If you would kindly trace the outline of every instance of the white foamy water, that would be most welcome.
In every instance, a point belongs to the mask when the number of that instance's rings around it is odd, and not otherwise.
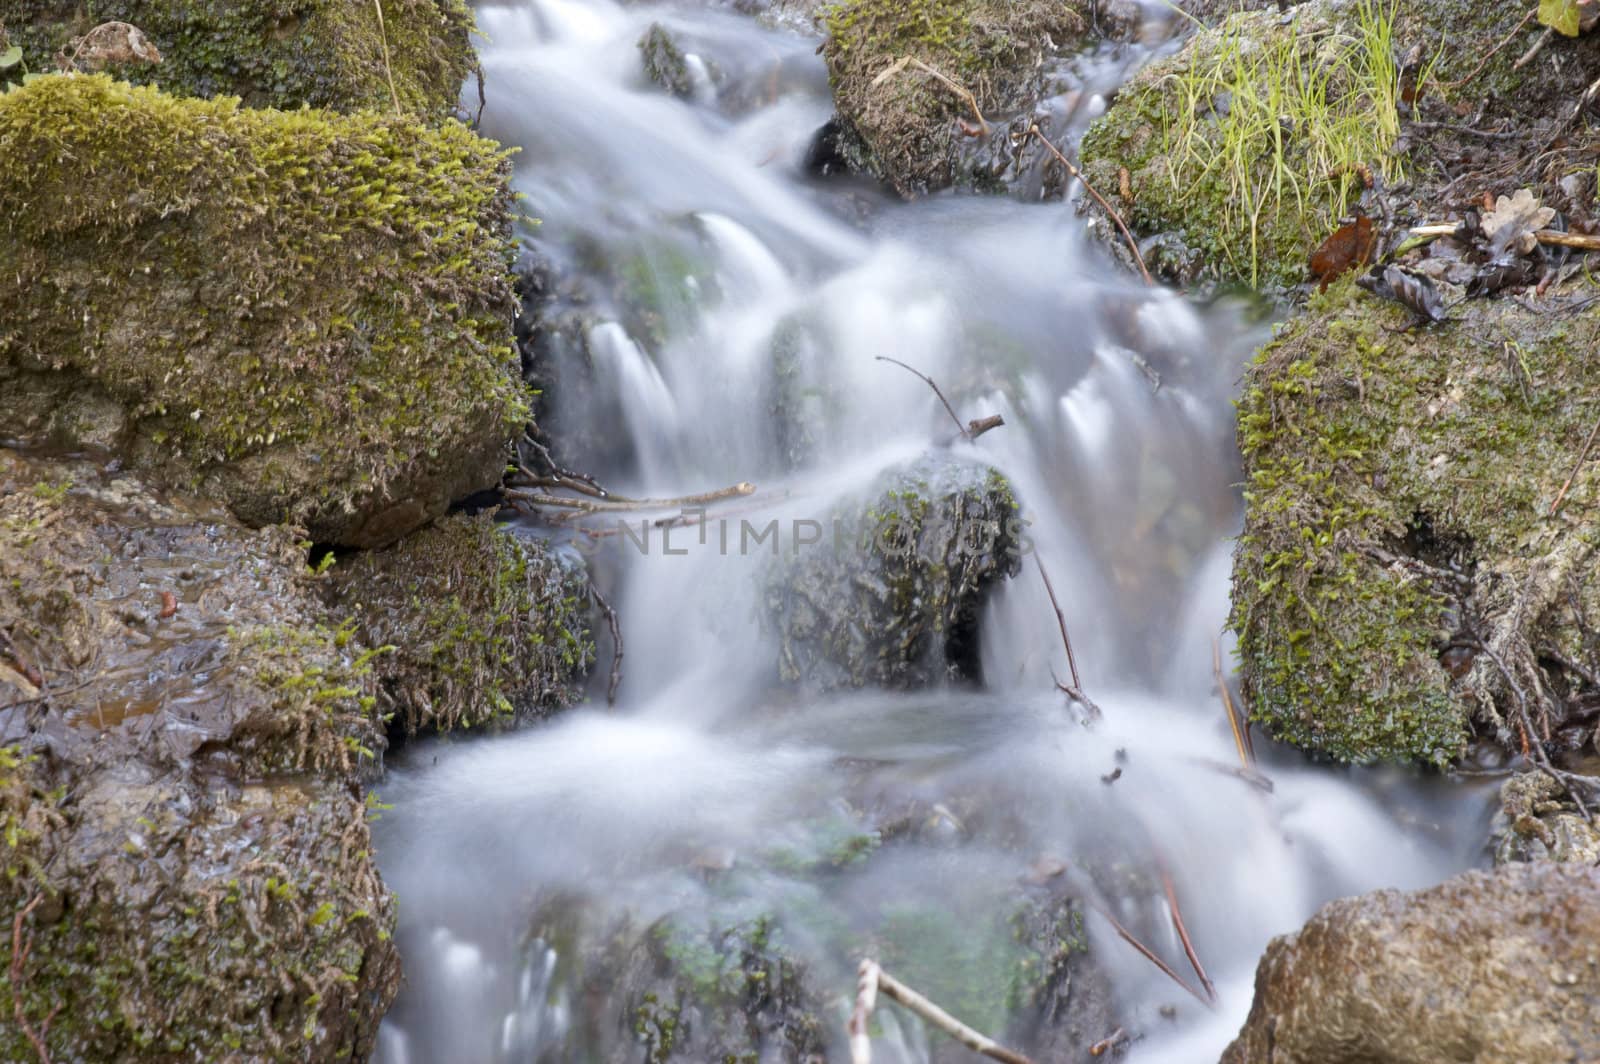
[[[800,166],[811,135],[832,111],[814,39],[707,5],[538,0],[478,8],[488,89],[484,132],[519,148],[517,182],[539,224],[528,240],[580,293],[592,390],[554,394],[553,424],[582,425],[605,443],[567,461],[628,492],[664,497],[753,480],[760,490],[742,514],[789,529],[885,471],[934,450],[996,466],[1011,480],[1060,597],[1084,681],[1105,715],[1092,725],[1053,688],[1068,671],[1053,613],[1030,556],[983,618],[982,688],[795,698],[774,689],[776,648],[763,620],[764,547],[743,555],[692,529],[673,529],[670,556],[655,528],[648,555],[627,544],[608,557],[628,649],[618,707],[590,706],[513,736],[419,744],[402,753],[379,793],[394,806],[377,826],[382,871],[399,894],[407,985],[381,1033],[382,1062],[643,1060],[628,1028],[590,1022],[609,1008],[575,972],[584,942],[544,940],[533,919],[542,899],[566,895],[649,919],[728,907],[772,915],[818,980],[848,997],[856,959],[831,946],[826,924],[868,931],[890,897],[964,920],[982,920],[1041,859],[1079,869],[1113,860],[1170,870],[1196,947],[1222,996],[1215,1012],[1186,997],[1092,915],[1086,929],[1136,1041],[1125,1060],[1189,1062],[1215,1059],[1247,1013],[1254,965],[1265,944],[1338,895],[1435,882],[1474,860],[1471,833],[1424,782],[1400,775],[1309,767],[1291,752],[1263,749],[1270,794],[1229,773],[1238,762],[1213,684],[1212,651],[1227,614],[1229,540],[1240,521],[1231,398],[1245,359],[1266,334],[1235,305],[1199,305],[1124,277],[1094,245],[1070,205],[948,195],[902,205],[861,182],[812,183]],[[870,835],[874,808],[934,810],[927,824],[846,875],[817,877],[773,858],[814,844],[815,828]],[[675,100],[644,81],[636,41],[658,19],[689,41],[692,100]],[[1161,889],[1127,889],[1102,900],[1182,970]],[[914,1019],[885,1011],[874,1060],[927,1062],[930,1037]],[[877,357],[899,358],[940,381],[962,420],[1000,412],[1007,425],[966,446],[925,384]],[[1085,98],[1109,92],[1142,58],[1132,48],[1075,62]],[[1088,110],[1062,108],[1061,140],[1071,142]],[[784,418],[797,410],[814,430],[798,445]],[[828,1058],[845,1060],[840,1022]]]

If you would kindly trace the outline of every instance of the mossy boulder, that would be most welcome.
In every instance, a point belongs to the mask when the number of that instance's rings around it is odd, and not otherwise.
[[[394,647],[374,661],[381,706],[406,733],[448,730],[529,719],[569,705],[581,697],[581,682],[594,660],[586,569],[580,557],[505,528],[486,516],[450,516],[382,551],[368,552],[335,566],[331,574],[334,610],[358,619],[357,632],[365,645]]]
[[[433,128],[411,117],[246,110],[235,100],[179,99],[98,76],[54,76],[0,95],[0,149],[8,163],[0,191],[0,417],[11,437],[73,447],[100,443],[174,486],[223,500],[246,524],[299,523],[317,540],[363,547],[382,545],[442,514],[449,502],[497,482],[509,440],[526,422],[527,403],[513,348],[507,154],[452,120]]]
[[[29,952],[16,968],[0,965],[0,996],[7,1004],[0,1058],[32,1060],[36,1052],[12,1015],[12,1001],[55,1060],[253,1059],[327,1061],[365,1058],[399,982],[392,898],[377,877],[359,781],[374,770],[383,737],[374,707],[371,654],[321,613],[302,546],[283,530],[248,531],[215,507],[154,493],[142,481],[87,462],[43,462],[0,449],[0,708],[0,910],[9,933],[17,916]]]
[[[1306,0],[1285,14],[1275,4],[1244,0],[1187,5],[1209,23],[1192,33],[1179,50],[1150,64],[1119,89],[1106,113],[1087,130],[1080,147],[1084,174],[1143,240],[1143,256],[1152,271],[1183,286],[1204,281],[1282,291],[1308,280],[1310,256],[1341,224],[1361,212],[1388,228],[1437,220],[1437,212],[1461,187],[1492,188],[1504,180],[1503,158],[1541,154],[1565,129],[1572,100],[1600,75],[1600,53],[1590,38],[1556,44],[1533,66],[1516,64],[1541,31],[1521,7],[1492,0],[1446,0],[1424,4],[1391,4],[1383,0]],[[1584,171],[1592,150],[1575,148],[1571,160],[1552,165],[1531,179],[1541,197],[1564,175]],[[1097,231],[1114,255],[1133,265],[1111,222],[1091,203]],[[1470,105],[1490,139],[1463,133],[1458,118]],[[1412,100],[1403,98],[1401,83],[1413,85]]]
[[[1235,555],[1232,614],[1252,716],[1280,738],[1346,761],[1416,760],[1443,765],[1461,753],[1474,726],[1515,750],[1580,721],[1596,660],[1595,512],[1596,466],[1582,461],[1600,400],[1600,364],[1585,355],[1600,346],[1600,313],[1579,290],[1552,289],[1542,310],[1508,299],[1463,301],[1448,324],[1412,329],[1408,312],[1342,281],[1281,330],[1247,371],[1237,425],[1245,466],[1245,522]]]
[[[769,621],[780,639],[779,678],[819,690],[867,685],[905,689],[953,679],[978,679],[980,612],[991,590],[1020,568],[1021,519],[1008,481],[993,468],[937,454],[883,475],[860,498],[841,502],[822,525],[817,543],[790,550],[769,575],[766,602]]]
[[[977,122],[961,89],[971,93],[986,117],[1020,108],[1038,92],[1037,70],[1046,53],[1074,46],[1088,30],[1087,3],[1018,0],[844,0],[825,13],[827,37],[823,51],[832,80],[839,117],[860,149],[858,164],[908,197],[971,181],[962,166],[962,122]]]
[[[1321,1064],[1430,1064],[1444,1060],[1583,1061],[1600,1058],[1600,967],[1595,950],[1600,937],[1600,868],[1535,864],[1469,872],[1430,889],[1410,893],[1388,890],[1330,903],[1295,934],[1272,940],[1257,970],[1254,1004],[1239,1036],[1223,1055],[1223,1064],[1315,1061]]]
[[[463,0],[387,0],[379,6],[370,0],[247,0],[231,3],[189,0],[106,0],[89,6],[75,0],[8,0],[0,6],[0,19],[34,72],[55,70],[54,55],[99,23],[121,20],[136,25],[161,52],[161,65],[119,68],[118,73],[142,84],[154,84],[173,94],[205,97],[238,96],[251,107],[393,110],[395,96],[406,111],[440,118],[455,108],[463,82],[477,64],[469,36],[474,23]]]

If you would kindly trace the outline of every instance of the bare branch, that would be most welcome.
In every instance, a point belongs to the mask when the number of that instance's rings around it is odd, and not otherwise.
[[[624,656],[624,646],[617,613],[601,594],[591,578],[589,585],[590,595],[596,604],[606,616],[613,641],[613,655],[608,682],[607,697],[608,706],[615,706],[616,694],[622,678],[621,666]]]
[[[1057,687],[1075,701],[1083,705],[1094,719],[1103,716],[1100,708],[1083,692],[1081,682],[1065,620],[1050,579],[1037,552],[1034,556],[1038,571],[1043,581],[1056,616],[1063,644],[1066,651],[1072,682],[1068,685],[1056,680]]]
[[[1005,1048],[995,1041],[956,1019],[940,1007],[887,973],[873,960],[865,959],[860,963],[857,995],[848,1026],[851,1064],[871,1064],[871,1045],[867,1027],[879,993],[903,1006],[974,1052],[1005,1064],[1034,1064],[1029,1058]]]
[[[1078,180],[1095,201],[1108,215],[1119,229],[1132,254],[1147,285],[1155,285],[1154,281],[1146,266],[1136,241],[1120,215],[1086,179],[1079,168],[1069,161],[1063,153],[1043,134],[1036,123],[1030,125],[1028,133],[1040,140],[1066,169],[1070,176]]]

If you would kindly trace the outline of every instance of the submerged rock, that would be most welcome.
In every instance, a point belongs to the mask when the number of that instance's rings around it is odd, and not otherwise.
[[[358,779],[372,771],[384,738],[373,708],[371,657],[344,628],[323,622],[302,546],[284,529],[246,530],[218,509],[154,494],[142,481],[83,462],[42,462],[0,449],[0,656],[0,909],[8,934],[18,916],[29,952],[16,970],[0,965],[0,995],[7,1003],[7,1022],[0,1025],[0,1058],[32,1060],[36,1052],[10,1014],[13,999],[46,1049],[57,1060],[219,1059],[230,1054],[317,1062],[365,1058],[399,982],[392,898],[377,876]]]
[[[508,442],[526,421],[527,403],[512,347],[506,154],[453,121],[432,129],[409,117],[244,110],[233,100],[182,100],[96,76],[47,77],[0,95],[0,144],[5,144],[7,179],[0,187],[0,413],[8,437],[72,448],[101,444],[176,487],[221,499],[247,524],[299,523],[319,541],[366,547],[387,543],[443,513],[450,502],[497,482]]]
[[[1594,467],[1580,462],[1600,395],[1600,363],[1574,355],[1600,345],[1600,313],[1576,292],[1550,291],[1548,310],[1532,310],[1513,300],[1470,300],[1453,309],[1454,324],[1407,331],[1408,313],[1347,283],[1334,286],[1264,348],[1247,374],[1237,422],[1247,481],[1245,525],[1234,556],[1233,615],[1251,714],[1281,739],[1349,761],[1393,759],[1446,763],[1458,756],[1474,723],[1513,750],[1544,729],[1584,728],[1593,667],[1591,618],[1600,616],[1600,587],[1594,582]],[[1551,514],[1569,476],[1563,508]]]
[[[840,119],[859,146],[854,162],[908,197],[971,181],[973,175],[961,173],[963,122],[977,123],[964,93],[971,92],[985,116],[1018,109],[1039,94],[1038,69],[1046,53],[1071,48],[1089,29],[1084,3],[1035,0],[848,0],[825,15],[828,37],[824,47]]]
[[[53,70],[58,49],[72,53],[71,40],[106,21],[127,21],[142,30],[163,56],[159,66],[121,68],[118,73],[140,84],[158,84],[168,92],[204,97],[239,96],[246,105],[292,109],[305,105],[349,111],[362,109],[393,110],[389,76],[403,109],[441,117],[455,107],[462,84],[477,63],[469,38],[473,17],[463,0],[410,0],[382,3],[380,28],[378,7],[368,0],[245,0],[224,5],[198,4],[184,0],[101,0],[91,6],[65,0],[13,0],[5,9],[6,30],[34,72]]]
[[[1273,940],[1257,969],[1254,1004],[1239,1036],[1222,1057],[1224,1064],[1433,1064],[1489,1060],[1558,1062],[1600,1058],[1600,868],[1536,864],[1507,866],[1492,873],[1472,871],[1431,889],[1409,893],[1387,890],[1328,904],[1297,933]]]
[[[882,476],[861,501],[840,504],[822,530],[816,545],[796,549],[772,573],[766,597],[769,618],[780,640],[779,677],[819,690],[870,685],[905,689],[953,678],[978,679],[978,621],[989,591],[1020,568],[1022,526],[1009,483],[994,469],[948,458],[932,457]]]
[[[381,706],[406,733],[449,730],[527,719],[573,704],[582,695],[581,682],[594,658],[587,579],[583,560],[497,525],[489,516],[446,518],[385,550],[365,553],[334,567],[331,586],[334,608],[356,617],[357,632],[366,645],[394,647],[373,661]]]

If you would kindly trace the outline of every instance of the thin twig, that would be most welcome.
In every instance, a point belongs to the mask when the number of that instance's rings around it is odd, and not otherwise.
[[[875,77],[872,83],[874,88],[903,72],[909,65],[933,77],[952,91],[968,104],[980,127],[981,135],[988,136],[989,126],[981,111],[976,97],[969,89],[929,64],[919,59],[907,56],[897,60]]]
[[[1220,640],[1213,636],[1213,664],[1215,680],[1242,767],[1248,770],[1253,767],[1255,759],[1252,742],[1248,729],[1248,724],[1241,719],[1233,701],[1230,688],[1223,670],[1220,647]]]
[[[1446,83],[1442,83],[1437,87],[1446,91],[1461,87],[1475,78],[1486,66],[1491,59],[1517,36],[1537,14],[1537,8],[1530,8],[1523,18],[1511,32],[1483,57],[1478,66],[1461,79]]]
[[[1215,987],[1206,972],[1193,945],[1185,924],[1172,877],[1163,863],[1158,862],[1160,873],[1168,903],[1171,920],[1178,934],[1187,958],[1199,979],[1210,1003],[1215,1005],[1217,998]]]
[[[1064,167],[1072,177],[1079,181],[1090,195],[1109,216],[1119,229],[1133,255],[1146,284],[1153,286],[1155,282],[1148,270],[1136,241],[1120,215],[1089,182],[1078,167],[1071,163],[1061,151],[1043,134],[1035,122],[1029,126],[1029,133],[1038,138]]]
[[[1090,901],[1090,906],[1109,923],[1118,935],[1174,982],[1209,1007],[1213,1004],[1205,998],[1203,993],[1192,986],[1170,966],[1149,948],[1140,941],[1110,913],[1108,909],[1096,902]]]
[[[1102,711],[1083,691],[1081,681],[1063,612],[1060,606],[1051,581],[1042,564],[1042,560],[1036,552],[1035,557],[1036,566],[1045,586],[1048,596],[1057,619],[1061,637],[1066,653],[1072,682],[1070,686],[1056,679],[1057,688],[1074,700],[1085,706],[1093,718],[1102,717]]]
[[[1485,642],[1479,639],[1475,641],[1476,649],[1487,656],[1498,669],[1511,691],[1528,754],[1538,768],[1558,783],[1572,800],[1584,819],[1592,822],[1594,818],[1572,781],[1572,775],[1556,769],[1551,763],[1531,719],[1528,711],[1526,696],[1501,656]]]
[[[503,492],[506,498],[535,505],[582,511],[586,513],[602,513],[678,509],[754,494],[757,489],[752,483],[742,482],[726,488],[694,495],[663,499],[630,499],[612,495],[606,498],[569,498],[516,488],[508,488]]]
[[[876,360],[891,363],[901,367],[919,378],[929,385],[941,402],[963,438],[970,441],[973,437],[967,426],[963,424],[955,410],[935,381],[930,377],[911,366],[897,359],[886,356],[876,356]]]
[[[36,893],[14,917],[11,940],[11,958],[9,968],[9,981],[13,1002],[13,1013],[18,1026],[30,1043],[42,1064],[51,1064],[45,1040],[50,1025],[61,1005],[56,1005],[37,1030],[28,1021],[24,1007],[23,989],[26,984],[24,966],[31,951],[32,940],[31,933],[25,942],[22,931],[25,921],[44,899],[43,893]]]
[[[1555,517],[1588,456],[1597,436],[1600,432],[1600,420],[1597,420],[1588,437],[1571,472],[1559,492],[1551,507],[1549,517]]]
[[[1511,68],[1513,72],[1518,71],[1532,61],[1546,45],[1555,32],[1553,27],[1547,27],[1530,48],[1515,62]]]
[[[374,5],[376,12],[385,71],[396,115],[403,113],[401,107],[393,76],[388,43],[381,0],[374,0]]]
[[[956,1019],[943,1009],[886,972],[874,961],[866,959],[860,963],[856,1002],[849,1024],[851,1064],[871,1064],[871,1048],[867,1030],[867,1022],[875,1005],[877,993],[900,1004],[961,1044],[981,1055],[1006,1064],[1034,1064],[1029,1058],[1003,1047],[994,1040]]]
[[[1125,1028],[1119,1026],[1108,1036],[1090,1046],[1089,1052],[1092,1057],[1099,1057],[1116,1048],[1128,1040]]]
[[[607,695],[608,706],[614,706],[617,692],[622,676],[621,668],[624,655],[624,646],[617,613],[607,602],[591,579],[589,589],[591,596],[597,605],[606,616],[613,641],[613,655],[608,682]]]

